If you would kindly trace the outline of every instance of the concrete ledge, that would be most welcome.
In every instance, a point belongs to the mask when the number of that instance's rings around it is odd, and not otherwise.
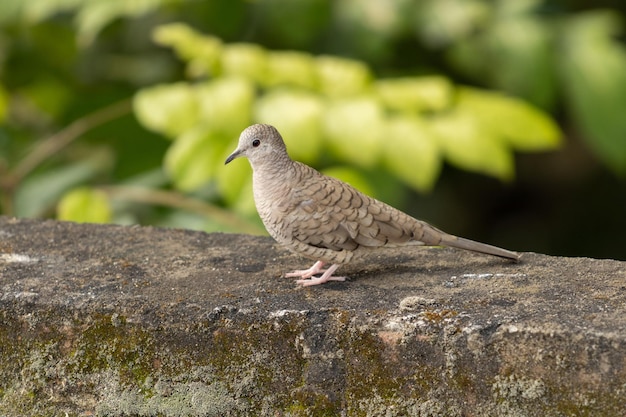
[[[351,281],[301,289],[280,274],[309,263],[276,246],[270,238],[137,227],[87,225],[0,217],[0,415],[139,416],[222,416],[237,415],[332,416],[624,416],[626,408],[626,263],[619,261],[552,257],[527,252],[521,264],[449,249],[403,249],[387,251],[344,269]]]

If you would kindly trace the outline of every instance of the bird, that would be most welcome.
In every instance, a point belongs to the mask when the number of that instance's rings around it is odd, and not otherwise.
[[[237,147],[225,161],[225,165],[240,157],[247,157],[253,172],[253,196],[258,213],[267,231],[277,242],[293,252],[316,261],[310,268],[290,272],[284,276],[299,278],[296,282],[303,286],[319,285],[331,281],[344,281],[347,277],[334,275],[338,268],[354,260],[364,258],[374,250],[383,248],[415,245],[430,246],[445,246],[492,255],[517,262],[522,257],[519,253],[448,234],[389,205],[365,194],[348,184],[337,179],[323,174],[308,165],[291,159],[281,134],[274,126],[266,124],[255,124],[244,129],[239,138]]]

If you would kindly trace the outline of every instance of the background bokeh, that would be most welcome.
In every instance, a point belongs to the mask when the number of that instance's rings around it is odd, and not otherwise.
[[[242,160],[222,166],[243,127],[255,122],[272,122],[282,131],[292,156],[452,233],[517,250],[626,260],[626,52],[623,27],[626,3],[584,0],[253,0],[144,0],[138,1],[84,0],[3,0],[0,4],[0,213],[14,216],[181,227],[212,231],[265,233],[252,205],[249,164]]]

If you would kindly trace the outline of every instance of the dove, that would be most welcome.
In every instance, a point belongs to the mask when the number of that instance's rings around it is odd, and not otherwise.
[[[310,268],[287,273],[286,277],[300,278],[297,283],[307,287],[333,281],[344,281],[346,277],[333,275],[339,267],[353,260],[364,258],[374,250],[385,248],[415,245],[428,246],[444,246],[478,252],[508,259],[517,262],[521,255],[515,252],[448,234],[389,205],[366,195],[346,183],[323,174],[311,167],[290,158],[282,137],[276,128],[267,124],[253,124],[241,133],[236,150],[226,159],[225,165],[240,157],[247,157],[253,171],[253,195],[257,210],[268,232],[277,242],[293,252],[316,261]]]

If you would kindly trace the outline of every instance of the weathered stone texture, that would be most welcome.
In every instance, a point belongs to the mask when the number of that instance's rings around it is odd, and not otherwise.
[[[295,416],[626,416],[626,262],[556,257],[527,253],[520,264],[452,249],[409,248],[389,250],[342,269],[352,280],[301,289],[280,274],[309,263],[279,248],[270,238],[139,227],[88,225],[0,217],[0,415],[139,416],[226,416],[230,415]]]

